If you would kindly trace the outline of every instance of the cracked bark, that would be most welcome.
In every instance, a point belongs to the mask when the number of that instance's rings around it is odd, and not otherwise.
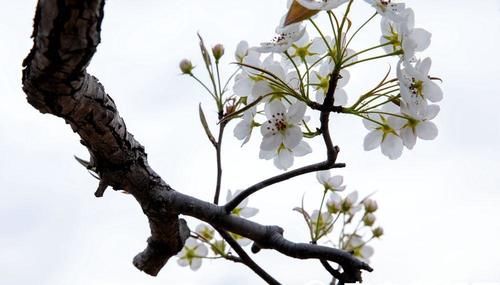
[[[362,269],[372,271],[369,266],[353,257],[348,253],[336,249],[303,243],[294,243],[283,238],[283,229],[276,226],[265,226],[226,213],[222,207],[183,194],[172,189],[148,164],[145,149],[127,130],[124,120],[120,116],[113,100],[105,91],[98,79],[87,73],[86,69],[100,41],[101,24],[104,16],[104,0],[39,0],[36,11],[33,36],[34,44],[23,64],[23,87],[29,103],[41,112],[61,117],[81,137],[81,142],[88,150],[90,154],[89,168],[95,169],[101,179],[95,196],[102,196],[107,186],[117,190],[124,190],[133,195],[148,218],[151,232],[146,249],[135,257],[133,262],[136,267],[151,275],[156,275],[170,258],[180,251],[189,234],[189,229],[184,220],[179,218],[179,214],[193,216],[218,228],[236,233],[251,239],[261,248],[273,249],[291,257],[303,259],[312,258],[336,262],[342,267],[347,282],[360,281],[360,273]]]

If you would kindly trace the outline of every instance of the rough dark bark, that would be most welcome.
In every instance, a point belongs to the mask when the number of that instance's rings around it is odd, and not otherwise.
[[[294,243],[283,238],[283,229],[276,226],[265,226],[226,213],[222,207],[176,192],[149,167],[144,147],[130,134],[113,101],[96,78],[87,73],[86,69],[100,41],[100,31],[103,18],[104,0],[40,0],[37,7],[33,31],[34,46],[23,63],[23,89],[27,95],[28,102],[43,113],[47,113],[63,118],[80,137],[82,144],[89,150],[90,156],[89,168],[95,169],[101,179],[96,196],[102,196],[105,189],[109,186],[116,190],[124,190],[133,195],[149,220],[151,234],[146,249],[135,257],[133,262],[136,267],[151,275],[157,275],[168,259],[181,250],[185,240],[189,235],[189,230],[184,220],[178,218],[179,214],[189,215],[209,223],[217,228],[233,232],[251,239],[260,247],[272,249],[295,258],[314,258],[338,263],[349,276],[349,282],[360,281],[360,270],[372,270],[369,266],[343,251],[331,248],[302,243]]]

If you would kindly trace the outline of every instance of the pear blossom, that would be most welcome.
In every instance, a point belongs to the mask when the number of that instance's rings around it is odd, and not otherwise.
[[[343,4],[349,1],[350,0],[296,0],[300,5],[310,10],[331,10],[338,7]]]
[[[381,41],[382,44],[391,43],[383,48],[389,53],[402,50],[404,54],[404,58],[408,61],[413,61],[416,52],[421,52],[429,47],[431,40],[431,33],[421,28],[414,28],[415,23],[414,14],[413,9],[407,8],[402,13],[404,20],[400,22],[394,22],[387,18],[382,18],[381,23],[382,34]]]
[[[329,197],[326,204],[329,212],[333,214],[335,214],[339,212],[342,208],[342,197],[336,192],[332,192]]]
[[[345,190],[346,186],[341,184],[343,184],[343,176],[339,175],[331,176],[331,174],[329,170],[324,170],[326,171],[320,171],[316,172],[316,176],[319,183],[323,185],[325,190],[337,191],[341,191]]]
[[[381,146],[382,153],[392,160],[400,157],[403,150],[403,143],[398,133],[402,123],[401,119],[394,116],[387,116],[378,114],[375,116],[368,116],[369,119],[363,119],[364,126],[370,131],[366,136],[364,140],[364,150],[369,151]]]
[[[298,101],[291,105],[287,111],[282,101],[274,100],[265,105],[265,111],[267,120],[261,127],[261,131],[263,138],[260,148],[265,151],[270,151],[277,150],[283,146],[288,149],[292,149],[299,144],[303,137],[299,124],[303,120],[307,106],[303,102]]]
[[[280,25],[276,29],[276,34],[270,42],[261,43],[260,47],[255,48],[257,51],[263,53],[281,53],[287,51],[291,47],[293,43],[300,39],[305,33],[305,26],[301,23],[296,23],[284,26],[285,17],[283,17]]]
[[[441,88],[433,81],[429,77],[429,73],[432,62],[430,58],[424,58],[426,59],[417,61],[414,67],[411,63],[404,61],[404,69],[401,68],[401,60],[398,62],[397,75],[400,85],[401,95],[403,99],[407,104],[409,110],[414,113],[420,113],[428,106],[426,99],[432,102],[442,101],[443,95]]]
[[[251,136],[253,128],[256,124],[254,121],[254,118],[256,113],[256,109],[254,108],[250,108],[250,109],[244,112],[242,118],[242,120],[236,125],[234,130],[233,133],[236,138],[243,141],[242,146],[248,142]]]
[[[378,14],[395,22],[399,22],[403,20],[403,18],[401,15],[405,8],[405,3],[392,3],[391,0],[365,0],[365,2],[369,3],[371,6],[375,8]]]
[[[204,244],[200,243],[194,238],[188,238],[185,243],[183,248],[177,255],[178,259],[177,261],[179,265],[184,267],[189,265],[192,270],[195,271],[201,267],[202,258],[207,256],[208,252],[207,248]]]
[[[322,54],[326,53],[327,49],[324,42],[322,38],[318,37],[315,38],[311,41],[307,32],[305,32],[303,36],[297,41],[293,43],[287,51],[289,55],[295,63],[295,64],[299,65],[305,62],[311,64],[317,61]]]
[[[229,233],[234,240],[236,240],[236,241],[239,245],[244,247],[249,245],[252,241],[249,239],[237,234],[230,232]]]
[[[416,143],[417,137],[424,140],[432,140],[436,138],[438,134],[438,130],[435,124],[431,120],[435,118],[439,112],[440,109],[438,105],[428,105],[425,109],[418,113],[415,113],[408,109],[403,101],[402,104],[402,113],[407,116],[407,122],[403,126],[400,131],[400,135],[402,139],[403,143],[408,149],[412,149]]]
[[[271,55],[262,63],[262,68],[273,74],[276,78],[288,85],[291,89],[298,90],[300,87],[300,80],[298,75],[295,70],[288,72],[284,62],[274,60],[273,56]],[[267,80],[263,78],[257,78],[251,92],[250,100],[252,101],[257,99],[257,98],[266,96],[263,101],[268,102],[274,97],[266,95],[272,94],[275,97],[279,98],[284,96],[285,91],[283,89],[272,84]]]
[[[197,226],[194,231],[202,237],[209,241],[213,239],[214,237],[214,230],[210,227],[207,225],[203,223],[202,223],[198,225]]]
[[[347,244],[344,246],[344,250],[352,252],[354,256],[355,256],[367,263],[369,263],[369,259],[374,253],[374,249],[370,246],[366,245],[366,242],[362,240],[361,236],[355,235],[353,236],[346,236],[347,240]]]
[[[256,75],[256,70],[249,67],[243,66],[241,70],[235,77],[233,89],[234,94],[241,97],[248,97],[252,96],[252,91],[255,84],[259,81],[263,79]],[[258,68],[262,67],[263,63],[260,59],[260,53],[253,50],[249,50],[246,55],[242,59],[242,63],[246,65]]]
[[[232,210],[231,214],[238,216],[244,217],[245,218],[249,218],[254,216],[258,213],[258,209],[250,207],[247,207],[248,202],[248,198],[246,198],[234,209]],[[241,190],[237,190],[233,195],[231,191],[232,190],[228,190],[226,197],[226,202],[228,202],[232,200],[237,195],[243,191]]]
[[[320,235],[325,234],[332,231],[333,226],[332,228],[333,219],[332,215],[328,212],[324,212],[320,213],[319,212],[318,210],[314,210],[311,215],[310,220],[311,218],[311,225],[312,231],[315,235],[316,233]]]
[[[327,92],[329,88],[330,75],[333,70],[333,66],[332,62],[324,62],[320,67],[319,71],[313,71],[311,76],[310,83],[313,87],[316,92],[316,101],[321,104],[323,103]],[[347,104],[348,99],[346,91],[343,89],[347,84],[350,78],[350,74],[346,69],[342,69],[338,80],[334,94],[334,104],[337,106],[343,106]]]
[[[358,193],[357,191],[353,191],[342,200],[341,207],[341,211],[348,214],[352,216],[353,215],[360,210],[361,210],[361,205],[354,205],[357,203],[358,197]]]

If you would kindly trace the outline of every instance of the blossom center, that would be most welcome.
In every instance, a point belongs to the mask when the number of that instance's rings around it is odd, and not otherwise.
[[[287,129],[287,125],[284,114],[285,113],[280,112],[272,115],[272,119],[268,120],[269,127],[268,125],[267,129],[272,132],[272,135],[276,135],[278,132],[282,132]]]

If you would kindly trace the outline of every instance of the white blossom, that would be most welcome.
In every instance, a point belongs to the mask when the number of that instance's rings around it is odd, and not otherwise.
[[[194,271],[200,268],[202,262],[202,258],[207,256],[208,252],[207,248],[204,244],[200,243],[194,238],[188,238],[185,243],[183,249],[177,255],[178,259],[177,261],[179,265],[184,267],[189,265],[192,270]]]
[[[346,186],[341,184],[343,184],[343,176],[339,175],[331,176],[330,170],[326,170],[324,171],[320,171],[316,172],[316,177],[319,183],[323,185],[325,189],[326,190],[337,191],[341,191],[345,190]]]
[[[244,112],[242,116],[242,120],[236,125],[234,130],[233,133],[236,138],[243,141],[242,146],[248,142],[251,136],[254,125],[255,127],[254,117],[256,113],[256,109],[254,108],[250,108],[250,109]]]
[[[403,143],[397,131],[399,130],[402,124],[402,120],[396,117],[377,114],[372,116],[368,116],[370,120],[367,119],[363,119],[363,124],[370,132],[365,136],[364,143],[364,150],[369,151],[381,146],[382,153],[391,159],[396,159],[401,156],[403,149]]]
[[[322,104],[324,101],[327,92],[329,88],[330,75],[333,70],[333,66],[332,62],[325,61],[320,67],[319,71],[313,71],[311,75],[310,83],[313,87],[316,92],[315,96],[318,103]],[[350,74],[346,69],[342,69],[334,92],[334,104],[337,106],[343,106],[347,104],[348,99],[346,91],[343,89],[347,84],[350,78]]]
[[[258,213],[258,209],[257,208],[247,207],[248,202],[248,198],[246,198],[235,208],[232,210],[231,214],[238,216],[244,217],[245,218],[249,218],[254,216]],[[240,193],[243,191],[241,190],[237,190],[234,194],[234,196],[231,191],[232,190],[228,190],[226,197],[226,202],[230,201]]]

